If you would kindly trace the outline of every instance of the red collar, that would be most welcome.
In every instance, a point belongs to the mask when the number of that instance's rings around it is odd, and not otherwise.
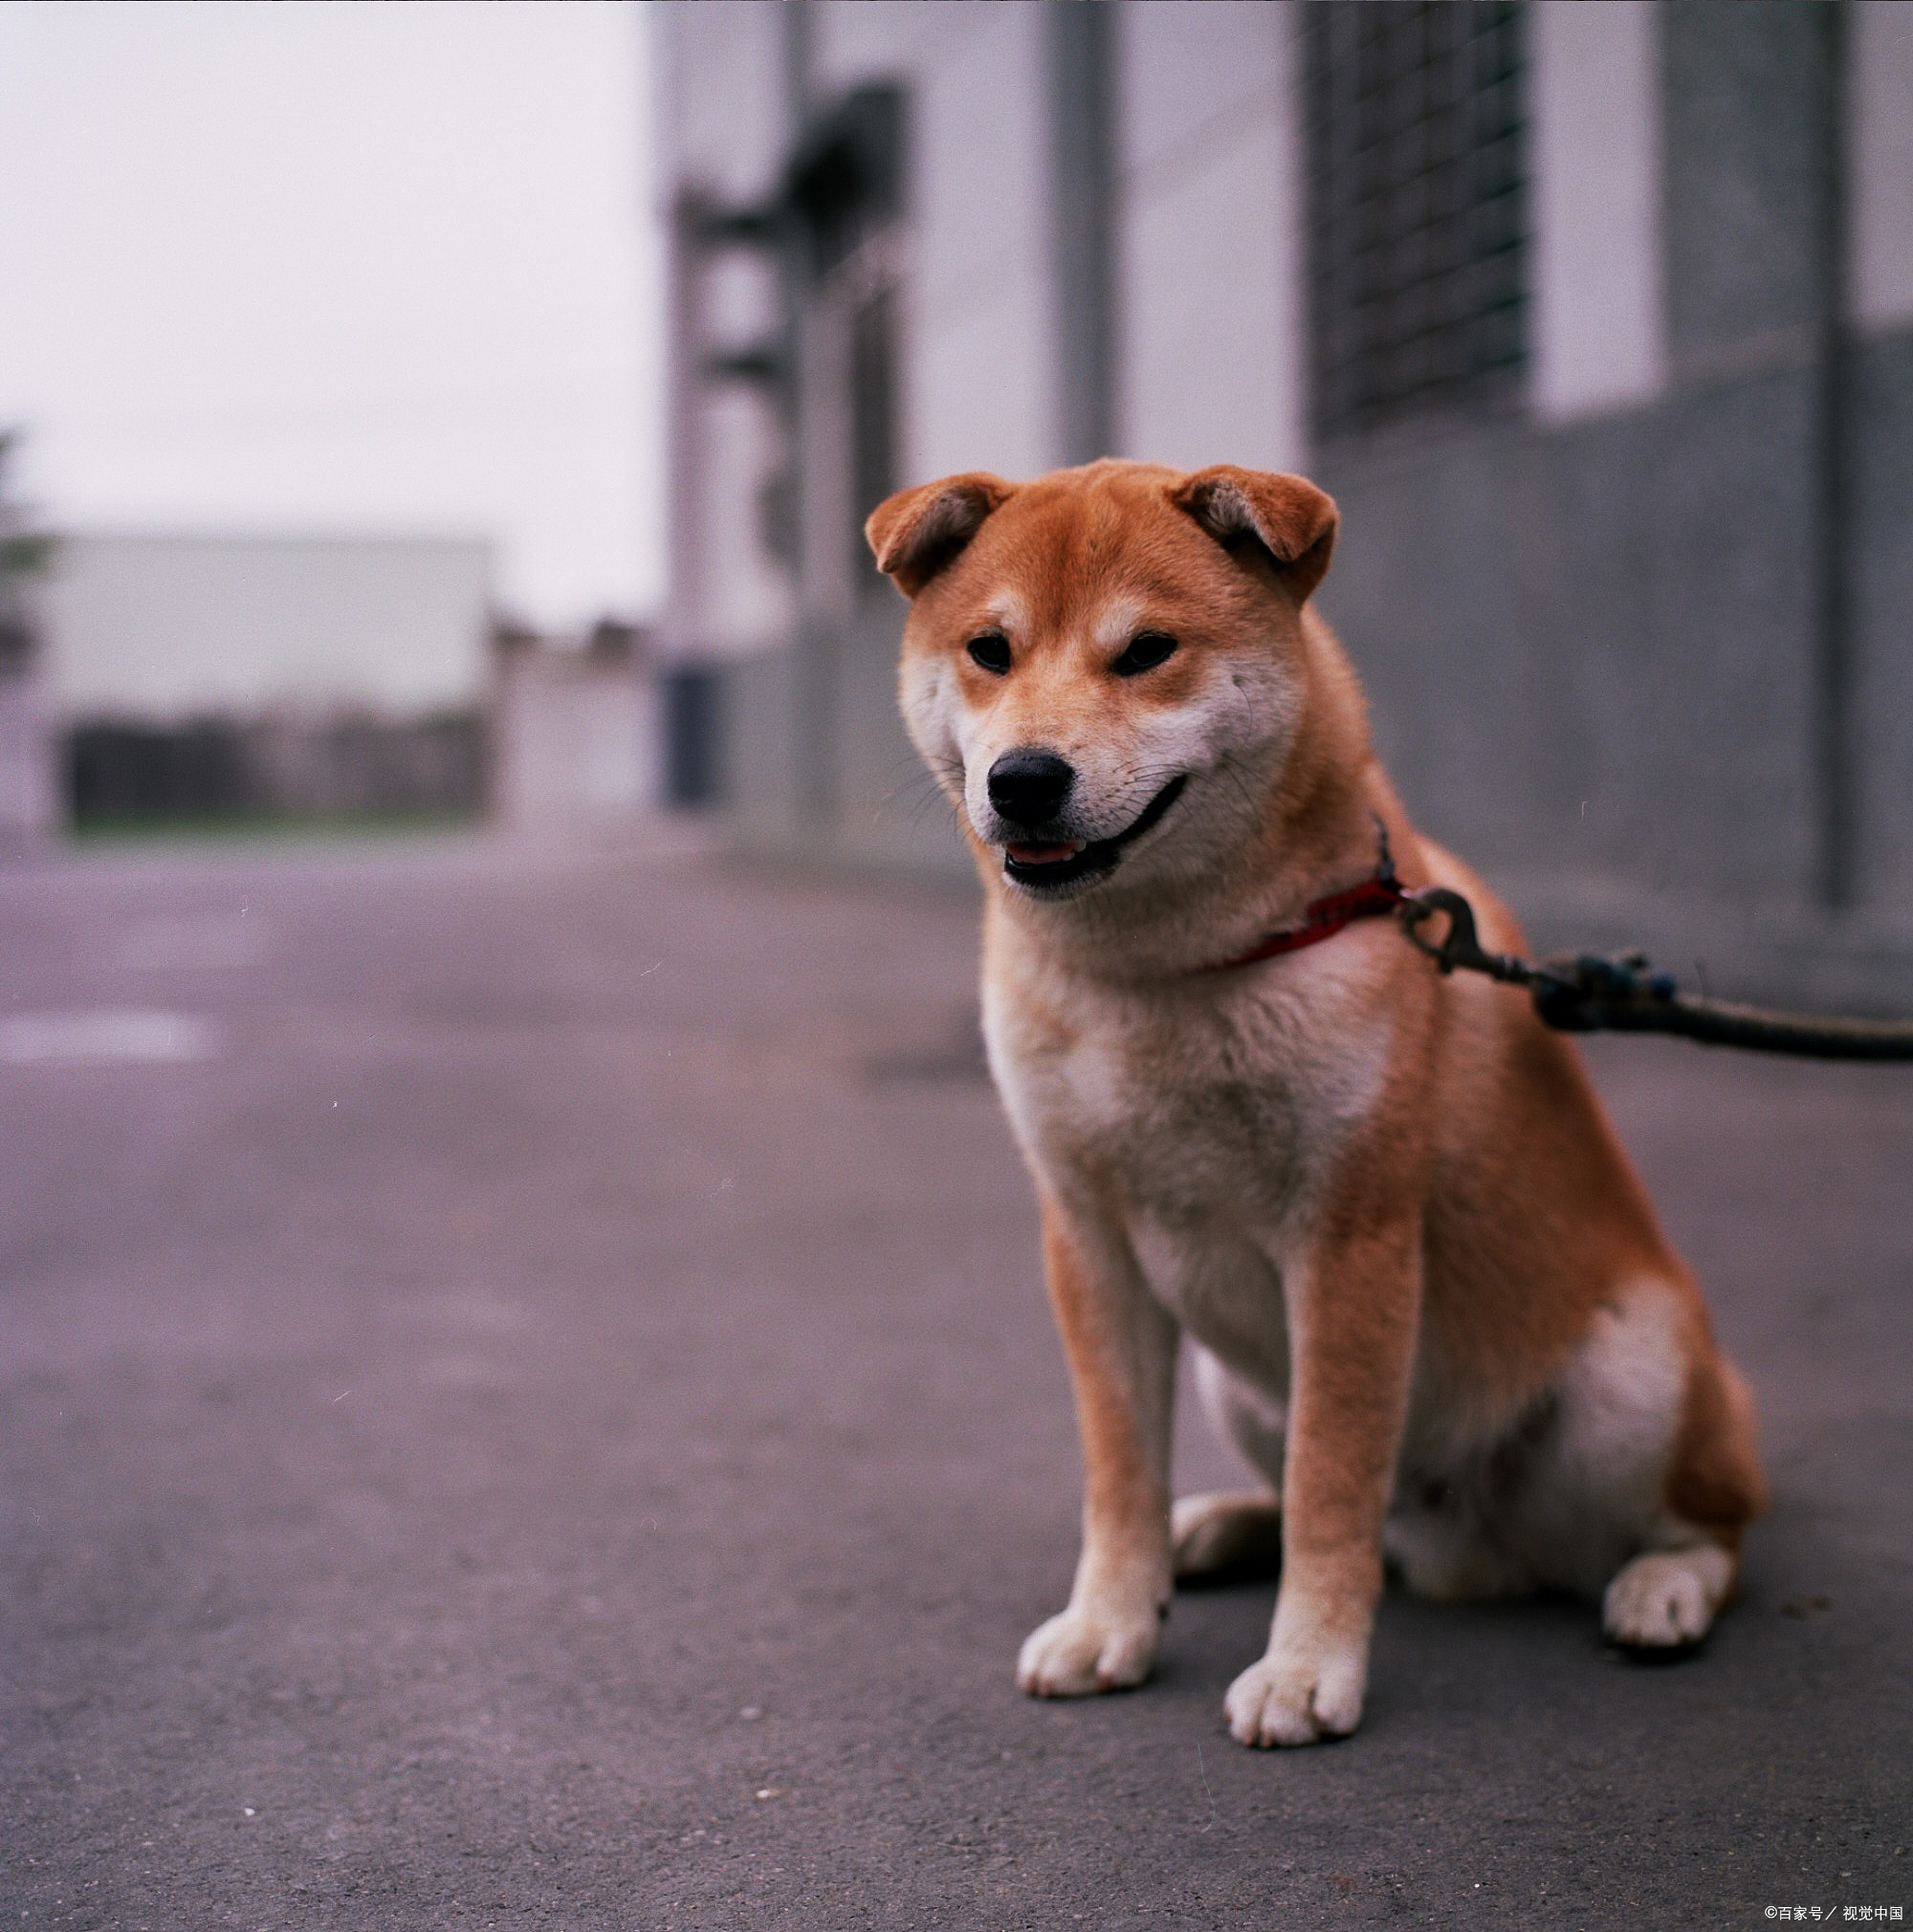
[[[1355,921],[1395,912],[1409,896],[1396,875],[1384,827],[1376,821],[1380,848],[1376,871],[1359,885],[1308,903],[1301,925],[1278,931],[1242,954],[1198,969],[1204,972],[1228,971],[1316,944],[1332,936]]]

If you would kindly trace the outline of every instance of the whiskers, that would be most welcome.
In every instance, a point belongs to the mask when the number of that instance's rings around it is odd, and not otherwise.
[[[1185,766],[1173,762],[1136,766],[1126,778],[1121,794],[1124,808],[1131,818],[1143,809],[1170,782],[1184,772]]]
[[[1240,799],[1245,814],[1252,818],[1258,813],[1259,802],[1250,788],[1248,779],[1241,762],[1233,754],[1223,754],[1212,768],[1215,776],[1227,781]]]
[[[961,795],[964,772],[960,757],[935,756],[926,760],[913,752],[900,755],[891,762],[890,773],[896,779],[881,799],[880,811],[899,811],[913,830],[935,804],[950,806],[954,818],[961,812],[945,786]]]

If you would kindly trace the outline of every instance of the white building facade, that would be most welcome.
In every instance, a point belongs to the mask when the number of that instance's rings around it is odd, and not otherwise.
[[[891,488],[971,468],[1020,477],[1107,453],[1308,472],[1341,500],[1344,537],[1324,601],[1368,681],[1383,750],[1422,823],[1474,855],[1550,936],[1645,940],[1740,981],[1891,1003],[1913,986],[1913,9],[1881,3],[1400,5],[815,1],[659,9],[662,143],[674,236],[670,657],[721,665],[732,823],[752,847],[954,869],[962,855],[917,776],[891,699],[899,605],[860,551],[861,519]]]

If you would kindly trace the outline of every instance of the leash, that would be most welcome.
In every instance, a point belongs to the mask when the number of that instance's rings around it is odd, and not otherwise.
[[[1682,991],[1671,975],[1653,971],[1642,954],[1564,955],[1538,962],[1486,950],[1480,941],[1472,904],[1458,890],[1443,887],[1403,888],[1396,873],[1384,828],[1377,820],[1379,856],[1375,873],[1360,885],[1308,904],[1300,926],[1278,933],[1244,954],[1203,969],[1223,972],[1320,942],[1357,920],[1391,913],[1399,915],[1406,936],[1447,976],[1462,970],[1528,989],[1537,1014],[1549,1027],[1567,1032],[1662,1033],[1706,1043],[1830,1060],[1913,1061],[1913,1022],[1817,1016],[1768,1010]],[[1436,940],[1423,928],[1436,915],[1446,916],[1446,931]]]
[[[1579,1033],[1605,1031],[1669,1034],[1705,1043],[1831,1060],[1913,1061],[1913,1023],[1778,1012],[1683,992],[1670,975],[1652,971],[1642,954],[1568,955],[1540,962],[1487,951],[1480,944],[1470,901],[1450,888],[1431,887],[1403,894],[1400,912],[1410,940],[1446,974],[1464,970],[1529,988],[1536,1014],[1553,1029]],[[1444,913],[1449,926],[1439,941],[1421,930],[1426,919]]]

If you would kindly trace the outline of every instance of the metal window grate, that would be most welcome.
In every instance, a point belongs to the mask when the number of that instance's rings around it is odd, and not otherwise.
[[[1319,436],[1361,433],[1409,420],[1493,405],[1517,390],[1525,362],[1527,286],[1523,100],[1523,7],[1487,0],[1395,0],[1369,5],[1312,0],[1305,7],[1312,414]]]

